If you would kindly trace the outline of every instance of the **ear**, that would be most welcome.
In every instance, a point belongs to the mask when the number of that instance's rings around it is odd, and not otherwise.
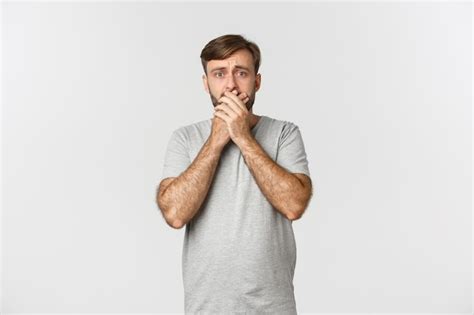
[[[261,75],[259,72],[256,76],[255,83],[255,91],[258,91],[260,89],[261,83]]]
[[[204,88],[207,93],[211,93],[209,91],[209,88],[206,74],[203,74],[202,77]]]

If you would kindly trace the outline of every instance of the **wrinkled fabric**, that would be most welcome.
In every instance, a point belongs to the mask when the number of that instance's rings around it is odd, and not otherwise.
[[[183,278],[185,313],[190,314],[259,314],[263,313],[282,314],[296,314],[293,280],[296,261],[296,246],[292,226],[292,222],[274,208],[262,193],[248,167],[238,147],[230,140],[229,144],[224,148],[207,196],[195,217],[186,225],[182,253],[182,274]],[[263,115],[251,131],[256,140],[273,161],[292,173],[302,173],[310,176],[303,140],[298,126],[291,122],[279,120]],[[198,154],[210,134],[212,121],[208,119],[175,129],[172,134],[167,147],[162,178],[176,177],[185,171]]]

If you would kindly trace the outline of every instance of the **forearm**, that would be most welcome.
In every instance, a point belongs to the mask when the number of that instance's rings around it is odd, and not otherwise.
[[[303,212],[307,205],[308,201],[306,189],[300,179],[273,161],[253,137],[240,142],[239,146],[245,161],[257,184],[273,207],[289,219],[293,219],[299,216]]]
[[[158,201],[160,207],[167,221],[172,223],[173,226],[179,228],[183,226],[195,216],[202,204],[208,192],[210,186],[213,180],[214,174],[220,158],[220,150],[212,146],[208,140],[203,146],[197,156],[188,168],[171,182],[160,194]]]

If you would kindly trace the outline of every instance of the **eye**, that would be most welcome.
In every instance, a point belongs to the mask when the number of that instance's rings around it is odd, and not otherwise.
[[[244,71],[240,71],[239,70],[238,75],[243,77],[247,75],[248,74]]]
[[[215,72],[214,76],[215,75],[217,77],[222,77],[223,75],[223,73],[221,72]]]

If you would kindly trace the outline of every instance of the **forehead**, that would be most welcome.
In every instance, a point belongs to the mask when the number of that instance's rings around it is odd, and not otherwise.
[[[225,67],[232,68],[236,66],[245,66],[249,68],[253,68],[253,58],[251,53],[246,49],[241,49],[231,54],[228,58],[220,60],[210,60],[207,65],[208,70],[212,70],[213,68],[220,67]]]

